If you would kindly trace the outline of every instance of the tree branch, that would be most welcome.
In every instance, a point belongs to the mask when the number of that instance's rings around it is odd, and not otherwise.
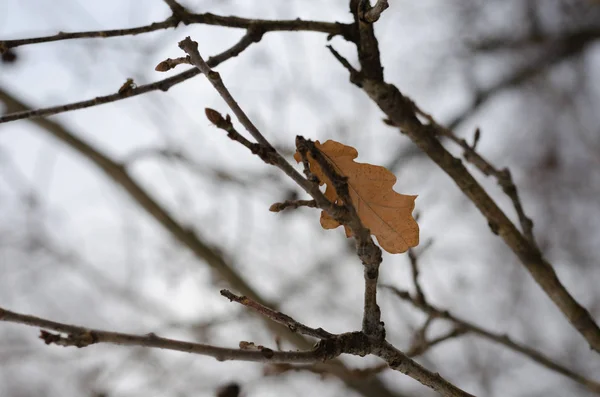
[[[270,319],[289,328],[293,332],[297,332],[309,336],[321,339],[328,339],[336,336],[320,328],[317,329],[311,328],[297,321],[285,314],[269,308],[245,296],[238,296],[223,288],[219,293],[230,300],[238,303],[249,308]]]
[[[27,45],[52,42],[67,40],[86,38],[105,38],[135,35],[171,28],[175,28],[180,22],[177,18],[170,16],[165,20],[138,27],[122,29],[104,30],[95,31],[73,32],[72,33],[60,32],[54,35],[21,39],[6,40],[0,41],[0,55],[13,48]]]
[[[275,212],[280,212],[287,209],[296,209],[302,207],[317,208],[316,200],[287,200],[285,201],[272,204],[268,211]]]
[[[379,107],[386,115],[390,123],[396,126],[406,135],[442,169],[451,177],[465,195],[472,201],[487,220],[493,232],[499,235],[517,256],[535,280],[561,311],[572,325],[588,342],[591,348],[600,354],[600,329],[588,311],[578,303],[561,283],[550,263],[545,260],[536,246],[520,233],[516,227],[463,165],[461,160],[454,157],[442,146],[437,137],[444,134],[437,123],[422,124],[417,115],[417,109],[414,103],[406,97],[394,86],[384,81],[380,63],[373,59],[378,44],[371,25],[361,25],[357,44],[361,69],[358,79],[355,77],[351,80],[364,91]],[[352,0],[350,5],[355,4],[357,0]]]
[[[521,354],[552,371],[559,373],[586,387],[593,392],[600,394],[600,382],[595,381],[587,378],[557,363],[540,352],[534,349],[513,341],[508,335],[493,332],[453,315],[447,310],[440,309],[424,301],[419,300],[417,296],[412,296],[408,291],[404,291],[389,285],[382,285],[382,287],[390,290],[399,298],[411,304],[425,313],[433,317],[447,320],[455,324],[457,328],[502,345],[509,349]]]
[[[74,346],[80,348],[99,343],[134,346],[172,350],[213,357],[219,361],[233,360],[272,363],[312,363],[324,360],[328,352],[316,350],[310,351],[277,351],[266,348],[255,350],[223,348],[210,345],[182,341],[159,337],[152,333],[144,335],[136,335],[86,328],[53,321],[29,315],[21,314],[0,308],[0,321],[18,323],[34,327],[53,330],[66,335],[54,334],[42,330],[40,337],[47,344],[55,344],[63,346]]]
[[[429,371],[387,342],[384,342],[381,347],[375,349],[374,354],[385,360],[392,369],[400,372],[409,376],[444,396],[451,397],[475,397],[455,386],[446,380],[437,373],[433,373]]]
[[[410,248],[408,251],[408,255],[411,267],[412,276],[413,282],[415,288],[417,299],[424,302],[426,301],[426,299],[419,280],[419,275],[420,273],[418,263],[418,259],[414,249]]]
[[[516,227],[469,172],[459,159],[454,158],[440,143],[436,137],[443,133],[434,124],[423,125],[418,119],[411,101],[406,98],[392,85],[381,82],[368,81],[363,84],[363,88],[395,124],[422,150],[447,173],[487,219],[492,231],[499,235],[518,257],[534,279],[587,341],[594,350],[600,353],[600,330],[588,311],[575,300],[561,283],[552,267],[543,257],[537,247],[519,232]]]
[[[104,38],[134,35],[177,27],[182,21],[186,24],[199,24],[246,29],[255,28],[264,33],[276,31],[307,31],[327,33],[330,38],[339,35],[350,41],[352,35],[348,24],[302,20],[298,19],[292,20],[274,20],[252,19],[229,16],[221,16],[209,13],[196,14],[190,13],[182,7],[169,17],[162,21],[134,28],[77,32],[68,33],[60,32],[54,35],[22,39],[0,41],[0,55],[13,48],[26,45],[59,41],[86,38]]]
[[[250,142],[235,130],[229,116],[224,117],[213,109],[206,109],[207,118],[219,128],[227,131],[230,138],[239,142],[261,158],[266,163],[277,166],[295,181],[301,187],[314,198],[317,205],[341,223],[349,227],[355,238],[358,255],[363,263],[365,271],[365,299],[362,331],[334,335],[320,341],[317,350],[324,350],[331,353],[332,357],[345,353],[363,356],[369,354],[375,354],[387,361],[390,367],[410,376],[445,396],[456,396],[467,397],[472,396],[448,382],[438,374],[434,374],[423,367],[385,341],[385,331],[380,320],[380,311],[376,301],[378,270],[381,259],[381,249],[374,244],[369,231],[363,226],[349,197],[347,179],[338,174],[312,142],[298,136],[296,140],[297,149],[303,158],[309,153],[318,163],[324,174],[332,183],[344,206],[338,206],[330,202],[319,189],[316,182],[302,177],[272,146],[259,130],[253,124],[226,88],[218,73],[211,70],[199,53],[197,44],[188,37],[178,44],[189,56],[192,63],[200,69],[231,109],[239,121],[258,143]],[[289,322],[290,319],[281,319],[277,314],[259,306],[258,311],[270,317],[277,317],[280,322]],[[230,298],[241,299],[232,294],[227,294]]]
[[[165,92],[173,86],[178,84],[200,74],[199,69],[193,68],[171,77],[148,84],[130,88],[124,93],[117,93],[78,102],[46,108],[25,110],[13,112],[0,117],[0,123],[8,122],[23,119],[28,119],[48,116],[62,113],[74,110],[87,108],[107,103],[113,102],[147,93],[153,91],[160,90]],[[215,56],[209,58],[207,61],[212,67],[216,66],[238,55],[252,44],[258,42],[262,37],[262,33],[250,28],[246,33],[235,45],[223,52]]]

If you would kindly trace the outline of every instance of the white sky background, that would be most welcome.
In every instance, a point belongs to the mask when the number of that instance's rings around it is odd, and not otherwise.
[[[261,322],[252,316],[235,317],[245,312],[219,296],[222,285],[199,259],[180,246],[93,165],[25,120],[0,125],[0,306],[70,323],[125,332],[148,333],[234,346],[241,340],[274,345]],[[178,220],[221,249],[247,281],[269,299],[280,303],[282,311],[312,326],[339,333],[361,327],[363,270],[357,258],[347,252],[342,230],[321,231],[316,210],[304,209],[275,215],[267,210],[271,203],[283,200],[293,184],[208,123],[204,115],[205,106],[227,113],[226,105],[201,75],[168,90],[51,117],[110,155],[123,161],[148,148],[180,150],[196,164],[195,168],[153,156],[138,159],[128,170]],[[499,239],[492,234],[483,218],[441,171],[422,157],[402,163],[395,190],[416,195],[422,243],[433,238],[433,245],[421,259],[423,287],[430,301],[498,332],[505,332],[553,357],[569,357],[567,364],[589,375],[600,372],[597,360]],[[357,148],[360,161],[386,165],[411,142],[381,122],[382,114],[365,95],[349,83],[347,74],[328,52],[325,34],[273,32],[235,58],[217,67],[228,88],[270,142],[292,154],[296,134],[323,141],[332,138]],[[336,396],[346,390],[339,381],[302,373],[262,379],[260,365],[217,361],[183,354],[99,346],[79,350],[48,347],[36,339],[38,330],[0,323],[0,382],[0,397],[18,385],[31,392],[65,397],[105,390],[111,396],[143,396],[211,395],[216,387],[228,381],[240,381],[246,396],[307,395]],[[36,108],[86,99],[115,92],[130,76],[140,85],[167,77],[153,69],[163,59],[183,55],[176,43],[190,34],[205,57],[219,53],[235,43],[245,31],[202,25],[193,25],[131,37],[61,41],[17,48],[18,61],[13,65],[0,64],[0,86]],[[462,27],[455,2],[433,1],[395,1],[377,24],[386,79],[443,122],[469,105],[468,73],[484,84],[497,78],[510,63],[493,60],[466,65],[460,57]],[[471,393],[494,396],[512,395],[587,395],[572,382],[510,352],[474,338],[463,338],[438,346],[419,360]],[[162,1],[3,0],[0,10],[0,40],[75,31],[133,27],[164,19],[170,11]],[[518,185],[526,176],[528,135],[523,130],[537,121],[523,120],[518,100],[506,95],[468,121],[458,132],[470,140],[476,125],[482,128],[480,152],[498,166],[510,165]],[[305,19],[350,22],[346,1],[239,1],[182,1],[191,11],[271,19]],[[379,297],[390,340],[405,349],[424,318],[382,290]],[[572,272],[573,263],[558,251],[552,257],[566,286],[586,307],[599,299],[600,271]],[[407,256],[385,256],[380,281],[411,289]],[[383,376],[389,387],[422,396],[430,392],[399,373],[387,372]],[[502,27],[512,8],[498,8],[485,19],[491,32]],[[513,218],[513,210],[495,185],[474,172]],[[190,331],[190,324],[214,320],[225,321],[204,335]],[[36,235],[61,255],[29,249],[25,243]],[[337,37],[330,44],[356,64],[354,48]],[[537,223],[543,215],[523,187],[525,208]],[[22,196],[31,189],[41,200],[39,208],[28,210]],[[244,182],[246,186],[215,179],[213,170],[227,172]],[[366,367],[376,360],[347,358],[353,366]],[[473,368],[492,371],[487,384]],[[598,65],[597,50],[589,62]],[[600,318],[597,302],[591,313]]]

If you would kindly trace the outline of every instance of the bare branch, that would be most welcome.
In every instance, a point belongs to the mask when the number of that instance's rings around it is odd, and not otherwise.
[[[251,19],[228,16],[221,16],[208,13],[199,14],[189,13],[181,6],[175,13],[163,21],[133,28],[108,30],[77,32],[68,33],[62,32],[49,36],[0,41],[0,53],[4,53],[13,48],[26,45],[59,41],[86,38],[106,38],[141,34],[171,28],[176,28],[181,21],[186,24],[201,24],[246,29],[255,28],[263,33],[275,31],[307,31],[327,33],[329,38],[339,35],[350,41],[351,37],[350,25],[346,24],[303,20],[299,19],[291,20],[273,20]]]
[[[547,262],[537,247],[527,237],[523,236],[511,221],[465,167],[460,160],[456,158],[443,147],[437,137],[444,134],[437,123],[422,124],[418,117],[416,105],[394,86],[384,81],[379,59],[375,60],[374,56],[379,57],[377,40],[374,34],[372,25],[360,26],[358,47],[361,66],[360,81],[353,80],[379,107],[386,115],[390,123],[396,126],[406,135],[440,167],[451,177],[465,195],[472,201],[487,220],[493,232],[497,233],[517,256],[538,284],[561,311],[572,325],[587,341],[592,349],[600,354],[600,329],[588,311],[576,301],[560,281],[551,264]],[[356,0],[350,3],[355,4]]]
[[[280,312],[271,309],[245,296],[238,296],[227,290],[224,289],[219,292],[231,301],[234,301],[247,307],[272,320],[278,323],[288,327],[291,331],[321,339],[328,339],[336,336],[320,328],[317,329],[311,328],[295,320],[289,316]]]
[[[272,204],[268,211],[275,212],[280,212],[287,209],[296,209],[302,207],[317,208],[316,200],[285,200],[287,201]]]
[[[370,378],[386,370],[390,369],[390,366],[386,363],[379,364],[372,367],[356,369],[345,368],[328,363],[324,364],[320,363],[303,365],[287,364],[277,364],[267,367],[264,374],[269,375],[279,374],[290,371],[306,371],[321,375],[333,375],[339,378],[344,379]],[[448,332],[438,337],[428,340],[423,340],[418,344],[414,344],[405,354],[409,357],[413,357],[420,356],[431,348],[446,341],[468,333],[469,331],[458,326]]]
[[[424,385],[429,387],[444,396],[453,397],[473,397],[472,395],[455,386],[446,380],[437,373],[433,373],[429,371],[387,342],[384,342],[382,346],[376,349],[374,353],[387,362],[390,368],[408,375],[417,380]]]
[[[484,175],[488,176],[493,175],[505,193],[511,200],[515,209],[524,235],[535,250],[539,250],[533,234],[533,222],[525,213],[519,197],[517,189],[512,180],[512,176],[507,168],[500,170],[497,169],[475,150],[477,144],[480,138],[480,130],[476,129],[473,145],[469,145],[464,139],[459,138],[449,129],[439,125],[432,116],[426,113],[413,104],[416,112],[427,119],[430,125],[434,126],[440,135],[450,139],[464,150],[464,158],[478,168]]]
[[[4,53],[13,48],[27,45],[67,40],[86,38],[104,38],[136,35],[170,28],[174,28],[179,24],[179,20],[171,16],[163,21],[151,23],[151,24],[133,28],[94,31],[74,32],[72,33],[60,32],[54,35],[22,39],[6,40],[0,41],[0,53]]]
[[[382,285],[382,287],[388,289],[401,299],[408,302],[428,315],[444,319],[450,321],[456,325],[457,329],[473,334],[500,344],[516,352],[520,353],[541,365],[551,370],[559,373],[585,386],[596,393],[600,393],[600,382],[591,380],[557,363],[546,356],[542,353],[534,349],[513,341],[508,335],[493,332],[451,314],[449,311],[437,308],[429,303],[421,301],[416,297],[412,296],[408,291],[404,291],[389,285]]]
[[[0,321],[18,323],[30,326],[58,331],[60,334],[54,334],[42,330],[40,337],[47,344],[55,344],[63,346],[75,346],[80,348],[99,343],[134,346],[172,350],[213,357],[219,361],[233,360],[272,363],[287,363],[291,362],[302,363],[311,363],[323,360],[325,352],[316,350],[312,351],[276,351],[266,348],[258,350],[233,349],[163,338],[152,333],[144,335],[137,335],[85,328],[53,321],[29,315],[17,313],[0,308]]]
[[[218,73],[211,70],[211,68],[202,58],[198,50],[198,43],[192,40],[188,37],[179,43],[179,47],[187,53],[190,58],[192,64],[198,68],[208,79],[234,113],[240,122],[258,143],[267,147],[272,147],[269,143],[246,115],[226,88]]]
[[[171,77],[148,84],[129,89],[126,93],[117,93],[109,95],[78,102],[41,109],[19,111],[0,116],[0,123],[8,122],[23,119],[43,117],[63,113],[69,111],[91,107],[107,103],[113,102],[158,90],[167,91],[173,86],[179,84],[201,73],[198,69],[194,68]],[[254,30],[250,29],[236,44],[227,50],[213,57],[210,57],[206,62],[212,66],[216,66],[225,61],[238,55],[253,43],[260,41],[262,34]]]
[[[431,323],[434,317],[430,316],[425,324],[421,330],[419,330],[418,336],[413,343],[410,348],[406,351],[406,355],[410,357],[418,356],[423,354],[430,349],[435,346],[439,344],[448,340],[453,339],[468,333],[466,329],[459,327],[458,326],[442,335],[435,338],[429,339],[425,337],[426,326]]]
[[[155,68],[155,70],[161,72],[165,72],[175,68],[177,66],[181,64],[191,64],[188,58],[186,57],[178,57],[180,58],[171,59],[173,58],[168,58],[165,60],[159,63]]]
[[[409,248],[408,255],[411,266],[413,282],[416,292],[417,298],[425,303],[426,299],[419,281],[418,279],[419,277],[418,258],[413,248]]]
[[[188,54],[192,63],[203,73],[232,110],[238,120],[258,143],[252,143],[242,136],[234,127],[229,116],[224,117],[213,109],[207,109],[206,114],[209,120],[219,128],[227,131],[230,138],[241,143],[268,164],[274,165],[280,169],[293,180],[310,195],[314,198],[319,207],[329,213],[335,218],[340,218],[342,214],[339,208],[331,203],[319,189],[318,184],[306,179],[299,174],[294,167],[281,156],[251,121],[232,96],[221,79],[219,73],[211,70],[209,65],[204,61],[197,49],[197,44],[188,37],[179,43],[180,47]]]

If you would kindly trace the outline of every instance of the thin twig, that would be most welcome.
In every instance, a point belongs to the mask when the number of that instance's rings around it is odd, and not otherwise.
[[[271,145],[247,116],[243,111],[225,86],[218,72],[213,71],[210,66],[202,58],[198,50],[198,43],[188,37],[179,43],[179,47],[187,53],[193,65],[197,67],[207,78],[234,113],[236,117],[258,143],[267,147],[271,147]]]
[[[418,258],[413,248],[409,248],[408,255],[411,266],[413,283],[415,288],[416,298],[425,303],[426,299],[419,281],[419,275]]]
[[[434,319],[434,317],[430,316],[424,326],[419,331],[417,336],[411,346],[406,352],[409,357],[420,356],[433,347],[448,340],[453,339],[468,333],[468,331],[461,327],[457,326],[444,334],[435,338],[427,339],[425,334],[428,327]]]
[[[224,84],[218,72],[213,71],[203,59],[198,50],[198,44],[188,37],[179,43],[180,48],[187,53],[191,61],[207,78],[233,112],[238,120],[258,143],[251,143],[241,136],[233,126],[229,117],[224,117],[213,109],[206,109],[207,118],[218,127],[228,132],[229,137],[238,141],[250,149],[253,153],[258,155],[267,163],[278,167],[314,198],[319,207],[336,219],[350,227],[360,244],[366,244],[366,240],[372,241],[369,230],[364,228],[349,199],[347,200],[344,208],[335,205],[328,200],[319,189],[318,185],[299,174],[276,150],[252,122],[238,104]],[[325,174],[333,180],[339,180],[343,179],[324,158],[320,152],[311,141],[305,140],[301,137],[297,137],[296,142],[307,147],[311,154],[321,165]],[[345,193],[338,192],[341,198],[349,197],[347,190]],[[336,188],[343,188],[344,184],[340,182]]]
[[[542,353],[534,349],[513,341],[508,335],[502,334],[487,330],[479,326],[458,317],[446,310],[440,309],[426,302],[421,301],[416,297],[411,295],[408,291],[404,291],[389,285],[382,285],[382,287],[392,291],[399,298],[411,304],[425,313],[432,316],[450,321],[459,329],[492,341],[500,344],[512,350],[522,354],[537,363],[551,370],[566,376],[575,381],[587,387],[588,389],[600,394],[600,382],[594,381],[583,376],[557,363],[546,356]]]
[[[264,33],[276,31],[307,31],[327,33],[329,38],[340,35],[348,40],[352,38],[350,30],[351,25],[347,24],[304,20],[299,19],[291,20],[274,20],[252,19],[229,16],[221,16],[209,13],[198,14],[186,12],[182,6],[183,12],[180,10],[162,21],[134,28],[77,32],[67,33],[62,31],[54,35],[24,39],[6,40],[0,41],[0,53],[4,53],[13,48],[26,45],[59,41],[86,38],[104,38],[134,35],[177,27],[181,21],[187,24],[201,24],[245,29],[254,28],[260,29]]]
[[[220,291],[220,294],[232,301],[239,303],[280,324],[287,326],[291,331],[321,339],[329,339],[336,336],[320,328],[315,329],[307,326],[295,320],[291,317],[287,315],[269,308],[245,296],[239,296],[234,294],[228,290],[224,289]]]
[[[234,127],[229,116],[224,117],[218,112],[213,109],[206,108],[205,111],[207,118],[217,127],[227,132],[229,138],[238,142],[249,149],[253,154],[257,155],[268,164],[274,165],[283,171],[310,195],[314,198],[318,207],[327,211],[335,217],[339,217],[338,208],[331,203],[329,201],[319,189],[319,185],[301,176],[268,142],[266,146],[251,142],[241,135]],[[250,123],[251,125],[245,126],[247,130],[255,127]],[[237,107],[238,112],[244,113],[241,108]],[[245,114],[243,120],[247,120]],[[227,90],[223,84],[223,89]]]
[[[469,145],[467,141],[456,136],[453,131],[438,124],[432,116],[413,104],[416,112],[427,119],[430,125],[434,127],[440,134],[460,146],[464,151],[464,158],[475,166],[486,176],[494,176],[506,195],[510,198],[516,211],[521,227],[522,232],[536,250],[539,250],[533,234],[533,222],[525,213],[515,185],[512,180],[511,172],[506,168],[502,170],[497,169],[481,155],[476,150],[476,146],[480,138],[480,129],[476,131],[473,145]]]
[[[423,349],[426,344],[427,336],[427,332],[429,329],[435,318],[429,315],[421,327],[415,331],[412,337],[412,341],[410,347],[406,353],[406,354],[410,356],[409,352],[420,351],[418,350]]]
[[[191,64],[189,59],[187,58],[189,57],[180,57],[175,59],[169,58],[165,59],[165,60],[160,62],[155,68],[156,71],[161,72],[165,72],[170,70],[173,69],[179,65],[184,64]]]
[[[144,335],[128,334],[87,328],[53,321],[29,315],[21,314],[0,308],[0,321],[16,323],[57,331],[59,335],[42,330],[39,337],[47,344],[56,344],[62,346],[74,346],[80,348],[99,343],[166,349],[213,357],[220,361],[232,360],[274,363],[311,363],[323,360],[325,353],[317,350],[309,351],[276,351],[269,349],[251,350],[226,348],[159,337],[152,333]]]
[[[433,373],[429,371],[387,342],[384,342],[381,347],[375,349],[374,354],[385,360],[389,365],[391,369],[395,370],[408,375],[417,380],[424,385],[429,387],[444,396],[451,397],[474,397],[474,396],[462,390],[445,379],[437,373]]]
[[[94,31],[74,32],[70,33],[60,32],[54,35],[22,39],[8,40],[0,41],[0,53],[4,53],[13,48],[27,45],[83,38],[105,38],[135,35],[171,28],[175,28],[179,23],[178,19],[171,16],[164,20],[146,25],[133,28]]]
[[[302,207],[317,208],[317,204],[315,200],[285,200],[287,201],[275,203],[270,206],[269,211],[274,212],[280,212],[287,209],[296,209]]]
[[[3,123],[18,120],[50,116],[74,110],[87,108],[120,100],[140,95],[149,92],[159,90],[166,92],[170,88],[201,73],[196,67],[188,70],[171,77],[148,84],[138,86],[129,90],[124,94],[117,93],[98,97],[78,102],[45,108],[22,111],[10,113],[0,117],[0,123]],[[260,41],[262,34],[254,30],[250,29],[235,45],[221,53],[208,59],[206,63],[214,67],[238,55],[252,44]]]

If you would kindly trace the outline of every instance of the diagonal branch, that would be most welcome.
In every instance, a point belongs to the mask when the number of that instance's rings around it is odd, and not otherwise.
[[[407,251],[411,268],[413,283],[416,292],[416,296],[419,301],[426,302],[426,299],[422,288],[419,279],[420,269],[419,271],[418,259],[414,249],[411,248]]]
[[[0,123],[8,122],[23,119],[28,119],[53,115],[79,109],[82,109],[125,99],[158,90],[166,92],[172,87],[197,75],[200,73],[198,69],[193,68],[171,77],[148,84],[130,88],[126,93],[118,93],[97,97],[87,100],[47,108],[22,110],[13,112],[0,117]],[[254,29],[249,29],[246,33],[235,45],[223,52],[206,60],[213,67],[218,65],[238,55],[252,44],[260,41],[262,37],[262,33]]]
[[[434,390],[443,396],[452,397],[475,397],[470,394],[462,390],[445,379],[438,373],[432,373],[389,343],[385,341],[382,346],[375,349],[374,354],[385,360],[392,369],[408,375],[417,380],[424,385]]]
[[[600,382],[589,379],[565,367],[549,358],[542,353],[534,349],[513,341],[508,335],[496,333],[460,318],[450,313],[449,311],[438,308],[424,301],[422,301],[416,296],[411,295],[408,291],[404,291],[389,285],[383,285],[382,287],[390,290],[399,298],[411,304],[425,313],[436,318],[444,319],[454,323],[457,328],[475,335],[502,345],[527,357],[537,363],[551,370],[566,376],[588,388],[590,390],[600,394]]]
[[[518,193],[517,188],[512,180],[512,176],[508,168],[497,169],[475,150],[480,137],[480,130],[476,129],[473,145],[468,144],[466,140],[456,136],[453,131],[438,124],[433,117],[420,109],[417,105],[413,103],[414,108],[416,113],[428,120],[430,126],[435,127],[436,132],[441,137],[446,137],[463,149],[463,155],[466,160],[475,166],[486,176],[494,176],[499,186],[512,202],[518,217],[522,232],[534,249],[539,250],[533,234],[533,221],[526,215]]]
[[[328,339],[334,337],[335,335],[328,332],[321,328],[315,329],[309,327],[295,320],[291,317],[285,314],[267,307],[244,296],[238,296],[227,290],[225,289],[220,291],[221,295],[235,302],[247,307],[268,318],[289,328],[291,331],[321,339]]]
[[[390,123],[396,126],[406,135],[442,169],[449,175],[462,191],[475,205],[487,220],[492,230],[502,238],[506,244],[516,255],[538,284],[561,311],[572,325],[587,341],[592,349],[600,354],[600,329],[588,311],[576,301],[560,281],[552,266],[543,256],[539,249],[522,234],[466,168],[460,159],[456,158],[442,146],[438,138],[443,132],[437,123],[424,124],[419,120],[415,104],[394,86],[385,82],[378,62],[372,58],[374,54],[378,54],[378,45],[372,25],[364,25],[360,31],[357,46],[361,68],[359,75],[353,77],[352,81],[364,91],[379,107],[386,115]]]

